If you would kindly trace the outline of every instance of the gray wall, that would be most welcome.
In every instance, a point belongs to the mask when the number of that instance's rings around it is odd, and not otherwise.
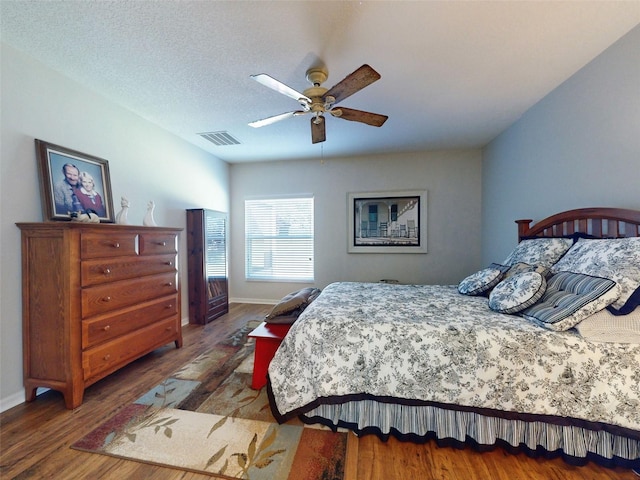
[[[227,164],[88,90],[6,45],[1,46],[1,97],[0,244],[1,258],[0,281],[0,410],[24,401],[22,369],[20,232],[15,222],[39,222],[43,220],[41,208],[34,137],[106,159],[109,163],[115,212],[120,210],[120,196],[127,195],[130,201],[129,223],[141,225],[148,200],[156,203],[154,218],[159,225],[185,227],[185,208],[204,207],[228,211],[229,180]],[[186,286],[186,235],[182,234],[181,281]],[[187,296],[183,294],[182,305],[183,321],[188,315]]]
[[[574,208],[604,206],[640,209],[640,27],[636,27],[528,111],[514,124],[488,145],[483,152],[483,195],[482,250],[483,264],[502,260],[517,243],[517,230],[513,220],[520,218],[539,220],[557,212]]]
[[[481,193],[481,156],[478,150],[376,155],[359,158],[290,161],[274,163],[235,164],[231,166],[231,241],[230,292],[233,299],[245,301],[273,301],[292,291],[307,285],[244,281],[244,199],[249,196],[310,193],[315,197],[315,286],[322,288],[333,281],[377,281],[383,278],[393,278],[405,283],[456,283],[480,266],[480,245],[478,236],[468,233],[480,231]],[[428,254],[381,254],[347,253],[347,197],[349,192],[368,192],[427,189],[428,193],[427,240]]]

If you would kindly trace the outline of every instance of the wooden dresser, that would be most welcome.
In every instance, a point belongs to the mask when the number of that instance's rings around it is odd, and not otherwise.
[[[177,262],[179,228],[149,227],[109,224],[94,224],[67,222],[47,222],[43,223],[18,223],[22,237],[23,343],[24,380],[27,401],[35,400],[37,387],[46,387],[63,392],[66,407],[72,409],[81,405],[85,388],[123,366],[157,348],[173,341],[178,349],[182,344],[180,301]]]

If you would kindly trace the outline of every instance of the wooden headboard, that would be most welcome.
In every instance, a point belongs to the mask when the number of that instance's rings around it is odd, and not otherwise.
[[[546,237],[569,235],[579,232],[591,235],[600,238],[640,237],[640,210],[613,208],[584,208],[571,210],[559,213],[542,220],[531,227],[531,219],[517,220],[519,241],[528,236],[548,236]]]

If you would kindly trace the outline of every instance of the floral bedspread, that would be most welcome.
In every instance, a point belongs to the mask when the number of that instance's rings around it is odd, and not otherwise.
[[[573,330],[558,332],[543,329],[518,316],[500,314],[489,310],[485,297],[472,297],[459,294],[454,286],[401,285],[341,282],[332,284],[307,308],[292,327],[271,363],[269,373],[275,407],[282,416],[295,410],[299,413],[319,398],[335,400],[336,396],[364,394],[410,400],[429,401],[514,412],[570,417],[620,426],[640,432],[640,344],[592,343],[583,339]]]

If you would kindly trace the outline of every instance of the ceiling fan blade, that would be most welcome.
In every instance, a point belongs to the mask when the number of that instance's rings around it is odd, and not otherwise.
[[[311,118],[311,126],[312,142],[313,144],[323,142],[326,140],[325,120],[324,116],[320,116]]]
[[[306,101],[311,102],[311,100],[303,94],[299,92],[279,81],[268,75],[263,73],[264,74],[251,75],[250,77],[263,85],[289,97],[297,101],[303,99]]]
[[[254,128],[257,128],[275,123],[282,120],[296,116],[302,115],[308,112],[303,111],[293,111],[269,117],[249,123],[248,125]]]
[[[336,84],[330,90],[325,93],[324,98],[330,96],[335,98],[335,104],[343,100],[367,86],[381,78],[380,74],[367,64],[365,64]]]
[[[330,111],[336,117],[351,121],[355,121],[378,127],[382,126],[388,118],[388,116],[364,111],[342,107],[338,107]],[[338,112],[342,112],[339,115]]]

